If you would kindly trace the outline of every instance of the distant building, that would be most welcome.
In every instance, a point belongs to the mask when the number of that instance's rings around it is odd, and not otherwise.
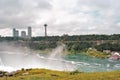
[[[119,60],[120,58],[120,53],[116,52],[113,52],[109,58],[109,59],[114,60]]]
[[[24,38],[28,37],[26,35],[26,31],[22,31],[21,33],[21,37]]]
[[[19,31],[14,28],[13,29],[13,37],[19,37]]]
[[[31,38],[32,36],[32,29],[29,25],[28,30],[28,38]]]
[[[15,37],[16,33],[15,35],[16,30],[17,29],[13,28],[13,37]]]
[[[26,38],[31,39],[32,35],[32,29],[29,25],[28,30],[28,34],[26,34],[26,31],[21,31],[21,38]],[[19,37],[19,31],[14,28],[13,29],[13,37]]]
[[[19,32],[20,31],[16,30],[16,37],[19,37]]]
[[[103,50],[103,52],[107,53],[111,53],[111,50]]]

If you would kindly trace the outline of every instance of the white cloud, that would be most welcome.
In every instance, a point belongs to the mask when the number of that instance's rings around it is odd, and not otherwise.
[[[43,36],[44,34],[44,23],[47,23],[48,25],[48,35],[56,35],[71,34],[69,35],[76,34],[108,34],[119,33],[120,25],[119,26],[120,20],[120,15],[119,17],[120,11],[119,12],[120,4],[119,6],[120,1],[118,0],[75,0],[0,0],[0,32],[2,32],[6,30],[7,27],[8,32],[11,32],[8,34],[9,33],[2,34],[4,33],[0,33],[0,35],[7,36],[5,35],[12,35],[12,31],[11,33],[13,27],[20,29],[26,29],[30,24],[33,28],[33,36]]]
[[[12,32],[11,29],[7,28],[4,28],[0,30],[0,34],[4,35],[5,36],[11,36]]]

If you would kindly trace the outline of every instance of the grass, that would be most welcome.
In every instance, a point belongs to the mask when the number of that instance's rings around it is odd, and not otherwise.
[[[7,77],[5,76],[0,78],[0,80],[120,80],[120,71],[104,72],[99,72],[87,73],[76,71],[71,72],[55,71],[43,69],[28,69],[26,70],[22,70],[16,71],[16,72],[13,76],[5,78]],[[25,73],[29,73],[30,74],[22,75]]]

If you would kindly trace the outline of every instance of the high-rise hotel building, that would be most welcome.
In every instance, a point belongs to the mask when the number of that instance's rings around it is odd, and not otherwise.
[[[31,38],[32,36],[32,30],[30,26],[28,28],[28,38]]]
[[[13,29],[13,37],[19,37],[19,31],[14,28]]]
[[[26,31],[21,31],[21,36],[22,38],[26,38],[31,39],[32,35],[32,29],[29,25],[28,30],[28,34],[26,34]],[[13,29],[13,37],[19,37],[19,31],[14,28]]]

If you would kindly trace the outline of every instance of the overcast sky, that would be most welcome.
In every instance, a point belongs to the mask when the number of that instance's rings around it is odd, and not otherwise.
[[[28,25],[29,26],[32,26],[33,32],[33,36],[44,36],[44,26],[43,26],[46,22],[48,25],[48,35],[60,35],[67,34],[72,35],[91,34],[116,34],[120,33],[120,0],[0,0],[0,35],[5,36],[12,36],[12,29],[15,28],[21,31],[23,30],[27,30]]]

